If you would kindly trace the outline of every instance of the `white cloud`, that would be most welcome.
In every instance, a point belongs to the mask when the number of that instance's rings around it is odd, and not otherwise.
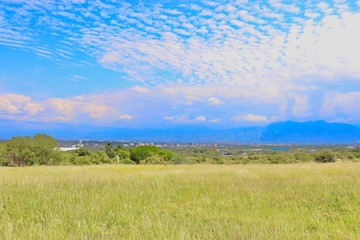
[[[143,93],[148,92],[148,89],[144,87],[136,86],[135,86],[130,89],[136,92]]]
[[[189,118],[187,114],[183,114],[183,115],[165,116],[163,119],[167,121],[169,121],[173,123],[190,123],[192,122]]]
[[[27,120],[45,122],[51,121],[70,122],[77,122],[85,119],[92,120],[110,122],[113,115],[117,113],[117,110],[111,106],[102,105],[100,104],[85,100],[81,95],[73,98],[52,98],[36,101],[30,97],[18,94],[0,94],[0,111],[2,119],[23,120]]]
[[[292,110],[293,114],[297,117],[307,117],[311,115],[311,113],[309,101],[309,97],[306,95],[297,95],[293,97],[295,102],[292,108]]]
[[[14,114],[18,113],[19,111],[18,107],[15,106],[7,96],[1,96],[0,99],[0,111],[3,112],[7,113]]]
[[[195,121],[204,122],[206,122],[207,118],[206,120],[206,117],[202,116],[197,116],[195,119]]]
[[[164,119],[165,120],[171,121],[176,119],[176,117],[174,116],[165,116]]]
[[[180,15],[183,13],[175,9],[169,9],[165,11],[167,12],[166,13],[173,15]]]
[[[45,110],[43,106],[41,104],[34,102],[31,102],[27,103],[25,107],[23,108],[27,111],[33,116],[40,112],[41,112]]]
[[[123,120],[132,120],[134,117],[130,115],[126,114],[122,115],[121,114],[118,118],[118,119]]]
[[[221,120],[219,119],[210,119],[209,122],[212,123],[217,123]]]
[[[77,3],[37,1],[24,1],[22,8],[17,9],[5,2],[2,7],[10,13],[16,11],[16,16],[3,14],[0,24],[0,44],[28,50],[55,61],[62,61],[79,53],[94,58],[103,67],[117,71],[123,76],[124,86],[129,85],[135,87],[96,94],[69,98],[53,98],[36,101],[28,96],[1,96],[0,111],[3,117],[26,115],[28,119],[35,118],[44,119],[48,116],[61,121],[79,121],[84,118],[96,121],[107,119],[122,120],[121,116],[132,116],[123,113],[134,113],[137,121],[142,111],[161,119],[149,110],[155,108],[170,121],[186,122],[201,121],[202,108],[209,108],[208,104],[219,106],[227,102],[226,106],[215,108],[219,111],[231,103],[233,108],[252,106],[259,115],[249,114],[250,109],[246,109],[234,120],[254,122],[266,122],[271,107],[275,116],[304,118],[317,114],[311,112],[313,101],[310,91],[337,82],[346,87],[346,79],[356,79],[360,77],[360,27],[360,13],[350,8],[348,2],[335,1],[329,5],[326,1],[313,3],[307,2],[305,11],[300,1],[287,4],[280,0],[273,0],[266,4],[256,1],[235,1],[221,5],[208,1],[203,5],[185,4],[168,9],[165,3],[155,5],[147,1],[136,6],[124,2],[116,4],[97,1],[89,2],[86,9],[80,4],[83,0],[73,0]],[[350,115],[352,105],[341,100],[340,95],[349,101],[356,100],[353,93],[333,93],[325,97],[322,109],[324,115],[333,116],[337,114]],[[42,44],[41,33],[35,29],[41,29],[54,34],[54,44]],[[71,75],[72,79],[82,80],[83,76]],[[199,120],[189,120],[189,116],[198,116]],[[109,25],[108,16],[116,16]],[[47,17],[37,19],[37,12]],[[36,20],[39,26],[34,28],[32,24]],[[64,17],[74,19],[70,24]],[[333,97],[339,101],[334,103],[329,96]],[[186,114],[177,116],[178,111]],[[52,9],[60,9],[53,13]]]
[[[85,80],[88,79],[84,77],[79,75],[70,75],[70,78],[76,80]]]
[[[250,2],[244,8],[242,1],[219,6],[213,10],[214,4],[204,3],[211,7],[189,4],[182,4],[181,10],[176,8],[169,9],[164,5],[142,4],[136,7],[124,3],[116,5],[97,2],[89,3],[89,8],[102,8],[101,14],[93,13],[90,20],[96,19],[101,28],[90,24],[82,25],[86,18],[69,26],[67,22],[56,16],[52,16],[53,22],[44,21],[48,24],[43,27],[56,29],[58,34],[64,37],[70,35],[72,39],[58,39],[65,43],[78,43],[69,49],[80,50],[91,56],[96,57],[103,66],[125,73],[135,81],[160,84],[172,81],[166,73],[161,77],[162,72],[166,71],[190,81],[231,85],[242,87],[246,85],[262,84],[267,81],[272,81],[279,85],[291,79],[313,74],[332,77],[341,74],[360,74],[355,63],[359,61],[358,52],[359,32],[356,24],[359,20],[359,12],[342,11],[339,18],[335,15],[325,16],[314,22],[299,22],[299,17],[289,19],[289,24],[283,23],[280,29],[277,21],[266,19],[270,16],[279,20],[287,11],[299,13],[301,4],[284,4],[283,1],[274,0],[269,2],[273,7],[267,7],[256,2]],[[26,30],[14,32],[20,28],[6,28],[2,30],[3,44],[9,44],[17,41],[20,46],[34,41],[30,22],[19,19],[16,23]],[[315,17],[318,9],[329,10],[327,2],[321,2],[317,4],[307,4],[305,15]],[[105,16],[116,12],[123,22],[109,25]],[[82,5],[74,4],[68,14],[83,15],[86,10]],[[50,49],[32,49],[40,54],[55,55],[67,49],[57,49],[55,53]],[[64,8],[61,3],[50,2],[42,6],[47,9]],[[289,34],[289,25],[300,28],[298,32]],[[39,10],[39,6],[30,3],[26,6],[31,10]],[[199,12],[200,16],[182,14],[191,10]],[[261,24],[257,29],[246,22],[255,22]],[[228,19],[231,24],[240,27],[239,29],[220,21]],[[224,15],[224,11],[232,12],[229,16]],[[205,36],[198,35],[200,29]],[[154,38],[152,32],[156,33],[158,37]]]
[[[214,105],[218,106],[216,105],[222,105],[225,103],[219,99],[214,97],[211,97],[209,98],[208,99],[209,104]]]
[[[248,115],[242,115],[236,116],[232,118],[231,117],[231,121],[240,122],[244,122],[242,121],[249,122],[266,122],[268,120],[266,116],[250,114],[246,114]]]
[[[317,4],[317,7],[323,11],[326,11],[329,7],[328,3],[324,2],[321,2]]]
[[[110,107],[102,105],[100,105],[92,103],[87,103],[87,104],[81,107],[80,111],[89,115],[91,118],[99,120],[103,119],[107,121],[108,119],[112,117],[110,113],[111,109]]]
[[[54,116],[56,116],[55,119],[59,119],[56,117],[62,117],[60,118],[64,120],[63,121],[67,122],[75,120],[76,111],[75,110],[75,102],[71,101],[70,99],[53,98],[46,100],[46,104],[47,103],[49,107],[47,108],[52,110]]]
[[[346,93],[332,92],[334,93],[329,93],[325,95],[321,108],[321,112],[324,117],[330,117],[333,119],[340,121],[359,121],[360,117],[360,92],[350,92]]]
[[[44,109],[40,104],[35,101],[33,101],[30,97],[18,94],[0,94],[0,114],[2,111],[3,115],[10,114],[14,115],[18,114],[22,114],[27,115],[25,114],[33,115],[37,114],[39,112],[44,111]]]

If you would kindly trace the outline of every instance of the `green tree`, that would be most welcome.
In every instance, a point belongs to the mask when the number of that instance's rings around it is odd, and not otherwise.
[[[59,146],[56,140],[50,136],[43,134],[36,134],[33,138],[29,137],[15,137],[10,140],[6,142],[6,158],[7,160],[6,164],[9,165],[21,166],[37,164],[52,164],[59,161],[59,153],[55,151],[55,148]]]
[[[145,162],[150,163],[152,162],[157,163],[166,161],[170,161],[175,155],[174,153],[154,146],[140,146],[129,150],[131,151],[130,152],[130,159],[136,163],[138,164],[142,161],[144,160]]]
[[[6,143],[4,142],[0,142],[0,166],[3,165],[1,166],[7,165],[8,162],[6,156]]]
[[[8,165],[23,166],[28,165],[32,165],[34,162],[34,154],[32,150],[33,146],[33,142],[31,138],[29,137],[14,137],[6,143],[6,152],[8,163]]]
[[[80,148],[73,152],[76,154],[78,155],[76,156],[91,156],[92,154],[92,152],[90,150],[83,147],[81,148]]]
[[[105,146],[105,152],[109,158],[114,158],[115,156],[115,155],[112,149],[112,145],[111,143],[107,143]]]
[[[335,155],[334,157],[331,153],[325,152],[326,153],[322,153],[315,157],[315,162],[323,163],[334,162],[335,162]]]
[[[58,143],[57,140],[50,136],[45,134],[35,134],[33,138],[33,150],[35,154],[36,158],[35,157],[36,164],[41,164],[39,165],[47,164],[51,164],[57,162],[59,159],[59,154],[56,153],[58,152],[53,151],[58,147]]]

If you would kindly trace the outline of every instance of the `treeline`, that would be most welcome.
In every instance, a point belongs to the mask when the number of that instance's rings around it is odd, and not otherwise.
[[[80,148],[76,150],[65,152],[60,151],[59,144],[53,137],[43,134],[36,134],[33,138],[29,137],[15,137],[5,142],[0,143],[0,166],[20,166],[43,165],[79,165],[102,164],[165,164],[172,163],[172,160],[177,157],[175,153],[153,146],[142,146],[129,149],[124,149],[120,144],[114,148],[110,143],[105,146],[105,151],[94,151],[84,148]]]
[[[142,146],[131,148],[124,148],[120,145],[113,146],[111,143],[107,143],[103,150],[95,151],[85,148],[81,148],[73,151],[65,152],[60,151],[58,142],[52,137],[44,134],[37,134],[32,137],[15,137],[5,142],[0,142],[0,166],[20,166],[43,165],[79,165],[102,164],[192,164],[196,163],[229,164],[268,163],[273,164],[288,163],[317,162],[354,161],[360,161],[360,148],[320,148],[314,152],[307,150],[271,151],[252,152],[235,148],[231,149],[224,153],[215,148],[175,148],[171,151],[152,146]]]
[[[186,148],[172,149],[178,153],[178,163],[201,163],[224,164],[246,164],[250,163],[263,164],[274,164],[293,163],[316,162],[322,163],[340,161],[360,161],[360,148],[358,147],[351,148],[341,147],[323,147],[325,146],[318,147],[314,146],[315,151],[310,151],[310,149],[290,149],[287,151],[275,151],[264,149],[260,151],[251,151],[235,147],[231,147],[225,151],[213,147],[203,148]]]

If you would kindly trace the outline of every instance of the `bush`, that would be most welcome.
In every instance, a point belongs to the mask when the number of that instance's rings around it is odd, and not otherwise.
[[[109,158],[106,154],[107,153],[100,152],[96,152],[91,155],[91,163],[94,164],[102,164],[106,163],[104,164],[112,163],[112,159]]]
[[[92,154],[90,150],[82,147],[83,148],[80,148],[74,151],[78,156],[91,156]]]
[[[115,152],[115,155],[119,157],[120,160],[130,159],[130,152],[128,150],[124,149],[117,148]]]
[[[334,162],[335,162],[335,158],[332,154],[328,153],[323,153],[315,157],[315,162],[323,163]]]
[[[71,159],[73,164],[76,165],[89,165],[93,163],[91,160],[92,160],[90,156],[77,156],[79,157],[75,157]]]
[[[185,161],[184,160],[180,155],[175,155],[177,156],[172,157],[171,162],[176,165],[177,164],[181,164]]]
[[[135,163],[140,164],[140,162],[145,163],[157,163],[155,164],[162,163],[168,161],[170,161],[175,155],[174,153],[154,146],[142,146],[131,149],[130,150],[130,159],[135,162]]]
[[[1,155],[0,156],[0,166],[10,166],[11,164],[7,158],[5,156]]]
[[[121,159],[119,160],[119,164],[135,164],[135,162],[128,158],[124,158],[126,159]]]
[[[224,163],[223,158],[222,160],[219,156],[215,156],[214,158],[213,156],[213,163],[218,164],[223,164]]]
[[[18,166],[41,165],[45,165],[58,163],[60,159],[59,153],[53,150],[58,146],[57,141],[53,138],[47,135],[43,134],[36,134],[33,138],[29,137],[15,137],[10,140],[6,142],[5,149],[5,153],[2,158],[6,158],[7,160],[3,160],[2,164],[10,166]]]

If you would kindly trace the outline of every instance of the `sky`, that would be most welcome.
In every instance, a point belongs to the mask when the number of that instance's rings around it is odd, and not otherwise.
[[[260,126],[280,121],[309,121],[322,120],[360,125],[360,1],[333,0],[329,1],[288,1],[280,0],[258,1],[237,0],[227,1],[191,0],[178,1],[172,0],[121,1],[109,0],[0,0],[0,121],[13,123],[20,127],[32,122],[40,125],[57,124],[143,128],[155,127],[160,128],[193,125],[212,127]]]

